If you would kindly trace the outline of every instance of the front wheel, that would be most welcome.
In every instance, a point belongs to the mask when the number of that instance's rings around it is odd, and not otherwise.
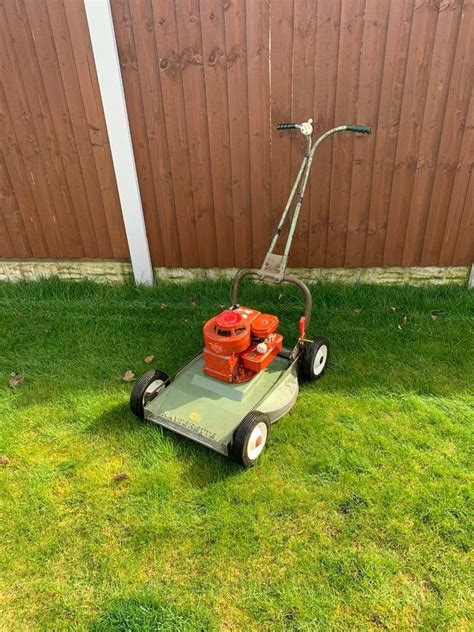
[[[267,442],[271,426],[269,418],[266,414],[256,411],[250,411],[244,418],[235,432],[232,444],[230,448],[229,454],[234,461],[241,465],[248,468],[253,466],[263,451]]]
[[[316,337],[313,342],[305,346],[303,352],[300,362],[301,376],[308,381],[314,381],[319,379],[325,371],[329,355],[330,346],[328,340],[323,337]]]
[[[161,371],[155,370],[150,370],[140,377],[135,384],[130,397],[130,407],[132,412],[138,417],[144,419],[144,408],[150,401],[160,394],[165,387],[169,385],[170,380],[167,374]]]

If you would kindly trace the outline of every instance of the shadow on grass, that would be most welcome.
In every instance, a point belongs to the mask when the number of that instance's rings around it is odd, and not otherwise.
[[[106,436],[108,440],[114,441],[129,453],[131,457],[143,461],[155,462],[155,457],[158,452],[164,456],[172,454],[173,458],[183,463],[182,475],[183,479],[194,487],[202,488],[242,473],[243,469],[224,456],[213,451],[189,439],[151,422],[140,420],[131,413],[127,402],[106,410],[87,427],[87,432],[99,435]]]
[[[163,632],[190,631],[210,631],[217,630],[217,626],[208,613],[200,607],[180,608],[153,598],[149,596],[137,596],[126,599],[118,599],[112,602],[107,610],[94,621],[89,628],[91,632],[134,632],[159,631]]]

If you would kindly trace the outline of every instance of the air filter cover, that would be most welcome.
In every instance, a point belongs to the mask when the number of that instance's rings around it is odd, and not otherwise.
[[[275,315],[265,314],[261,314],[252,322],[251,329],[252,335],[257,338],[266,338],[276,331],[278,327],[279,323],[279,319]]]

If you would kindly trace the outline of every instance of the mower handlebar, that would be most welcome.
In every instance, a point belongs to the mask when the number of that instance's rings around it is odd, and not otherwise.
[[[297,124],[293,123],[279,123],[281,124],[277,124],[276,129],[278,130],[297,129],[300,127]]]
[[[345,127],[348,131],[371,134],[371,127],[362,125],[349,125]]]

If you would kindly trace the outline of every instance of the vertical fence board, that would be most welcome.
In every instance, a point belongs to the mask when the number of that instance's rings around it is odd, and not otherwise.
[[[473,265],[473,245],[474,223],[474,219],[472,211],[472,201],[474,198],[474,177],[473,179],[472,168],[469,174],[469,178],[464,205],[464,210],[460,224],[456,246],[457,265]]]
[[[354,138],[353,161],[348,217],[348,224],[345,249],[345,266],[362,266],[364,262],[366,236],[368,221],[376,132],[375,126],[378,116],[384,56],[387,38],[389,0],[367,0],[365,8],[360,64],[356,123],[369,124],[375,128],[372,135],[358,135]]]
[[[372,168],[372,178],[364,261],[366,266],[382,266],[392,181],[398,135],[400,131],[400,115],[408,56],[408,51],[414,7],[413,0],[401,0],[390,4],[386,47],[381,82],[380,106],[377,119],[373,121],[373,132],[375,139],[375,150]]]
[[[426,226],[422,244],[421,265],[436,265],[440,259],[443,234],[447,231],[451,234],[450,241],[454,240],[458,229],[458,215],[451,216],[450,199],[460,162],[459,155],[465,131],[466,119],[473,88],[474,66],[474,2],[469,0],[463,4],[463,14],[458,36],[441,136],[433,187],[427,213]],[[467,200],[467,212],[474,213],[474,205]],[[462,260],[454,250],[452,265]],[[474,259],[474,251],[470,254]]]
[[[25,223],[22,215],[13,183],[6,165],[4,151],[0,151],[0,214],[3,224],[3,239],[0,252],[0,256],[11,258],[15,257],[24,258],[31,258],[33,255],[33,250],[25,227]],[[0,121],[5,119],[6,117],[0,105]],[[7,153],[10,165],[13,161],[11,152]],[[6,126],[0,125],[0,130],[6,131]],[[0,85],[0,93],[3,92]]]
[[[356,119],[363,23],[365,0],[345,0],[342,5],[337,72],[337,85],[335,115],[335,125],[354,123]],[[349,133],[334,136],[333,145],[330,201],[326,260],[326,265],[339,267],[344,265],[353,160],[353,148],[354,140]]]
[[[45,93],[41,96],[48,101],[52,127],[49,132],[50,145],[55,157],[60,178],[56,177],[52,184],[55,189],[59,180],[64,188],[64,208],[70,216],[69,221],[64,224],[71,228],[70,233],[72,237],[77,237],[78,243],[68,247],[68,256],[93,256],[97,246],[94,230],[91,220],[91,211],[88,201],[87,194],[81,174],[81,168],[74,144],[69,141],[75,133],[68,113],[68,106],[62,86],[62,81],[55,44],[49,25],[49,18],[46,5],[42,3],[27,3],[26,8],[35,46],[39,52],[36,72],[44,81]],[[67,135],[60,132],[65,126]],[[82,218],[81,222],[76,221],[78,217]]]
[[[15,218],[19,216],[18,211],[18,205],[14,191],[5,166],[3,154],[0,152],[0,252],[5,253],[4,256],[10,258],[14,256],[16,252],[22,253],[18,256],[25,257],[31,256],[31,250],[27,239],[23,239],[24,232],[24,226],[18,231],[15,225]]]
[[[188,0],[188,2],[176,3],[176,13],[178,21],[182,76],[185,103],[186,123],[188,134],[191,173],[195,212],[195,227],[199,259],[194,265],[210,266],[218,264],[216,227],[217,223],[213,189],[210,149],[210,133],[207,114],[206,88],[205,83],[202,32],[199,0]]]
[[[156,70],[158,64],[153,30],[148,27],[154,22],[150,2],[133,3],[131,7],[127,0],[121,2],[114,4],[113,17],[115,21],[124,24],[125,28],[116,28],[116,34],[123,33],[123,51],[120,61],[125,84],[125,94],[128,95],[127,106],[129,118],[135,122],[131,127],[132,141],[135,147],[140,147],[141,151],[135,152],[144,215],[153,265],[180,265],[181,261],[180,245],[175,220],[176,216],[169,164],[166,130],[164,124],[158,74]],[[132,94],[139,94],[141,98],[131,98]],[[134,34],[135,30],[138,34],[135,41]]]
[[[291,133],[287,131],[280,132],[275,129],[278,123],[291,122],[292,110],[292,63],[294,32],[294,0],[272,0],[271,7],[270,33],[272,46],[271,51],[271,65],[274,70],[271,74],[271,132],[272,136],[271,149],[271,196],[270,219],[272,231],[276,228],[280,216],[285,205],[292,182],[292,178],[296,176],[291,169],[291,148],[292,144]],[[282,240],[288,232],[282,232]],[[285,45],[280,45],[283,40]]]
[[[409,206],[409,213],[402,261],[403,265],[419,265],[420,261],[427,214],[433,183],[445,109],[452,67],[461,15],[461,5],[454,3],[439,13],[434,45],[430,76],[421,133],[420,143],[417,155],[415,176],[411,199]],[[452,131],[452,123],[448,126]]]
[[[415,4],[405,80],[395,163],[392,184],[384,256],[384,265],[396,265],[401,262],[405,240],[412,192],[416,173],[418,152],[421,134],[421,128],[428,85],[438,16],[437,6],[429,0]]]
[[[37,219],[41,218],[44,239],[47,244],[48,253],[56,252],[60,253],[64,252],[58,225],[54,220],[55,210],[50,189],[48,185],[48,165],[41,150],[34,123],[38,123],[38,119],[33,119],[29,104],[20,66],[15,57],[14,39],[11,34],[10,29],[11,13],[9,22],[6,13],[7,8],[3,6],[4,14],[0,13],[0,55],[5,68],[5,73],[10,78],[9,86],[2,91],[5,101],[2,108],[11,122],[18,143],[19,151],[24,162],[24,172],[20,176],[23,186],[30,189],[35,201],[35,205],[38,211]],[[17,9],[12,5],[8,5],[8,10],[12,12]],[[10,163],[8,155],[5,160]],[[43,121],[39,118],[40,126]]]
[[[157,48],[160,80],[170,159],[173,187],[175,194],[175,202],[179,219],[178,226],[180,237],[182,262],[185,267],[192,267],[198,259],[198,247],[196,237],[196,222],[191,174],[187,128],[186,124],[185,107],[176,17],[174,6],[168,2],[160,2],[153,0],[152,4],[154,19],[154,25],[155,43]]]
[[[249,118],[249,159],[251,167],[251,196],[253,217],[252,228],[252,241],[254,261],[254,265],[260,265],[263,254],[269,243],[271,227],[270,216],[271,193],[270,138],[270,92],[269,69],[269,27],[270,23],[269,0],[262,0],[257,3],[247,0],[246,5],[247,53],[248,94],[249,106],[248,114]]]
[[[230,155],[231,159],[235,262],[243,266],[247,265],[252,259],[252,214],[250,190],[249,137],[248,102],[247,75],[246,22],[246,8],[244,2],[231,2],[225,6],[225,33],[230,139]]]
[[[42,173],[38,180],[38,185],[48,197],[52,214],[53,234],[62,257],[67,252],[76,257],[83,253],[81,241],[77,239],[76,217],[72,216],[68,218],[71,201],[68,187],[64,185],[62,161],[58,153],[55,132],[51,119],[49,100],[41,78],[39,61],[35,51],[33,34],[30,30],[24,1],[5,5],[6,23],[12,37],[11,52],[15,59],[24,87],[29,86],[24,91],[25,101],[32,124],[31,129],[36,143],[34,151],[41,156],[38,165],[42,162]],[[68,224],[68,219],[72,220],[73,231],[65,231],[62,227]]]
[[[88,157],[87,166],[93,174],[97,174],[96,178],[99,189],[103,211],[104,221],[110,242],[110,249],[112,257],[119,258],[123,255],[126,237],[123,221],[116,221],[116,210],[121,207],[115,179],[115,174],[109,144],[107,129],[100,126],[104,116],[99,91],[95,89],[96,75],[95,63],[93,59],[92,48],[88,42],[89,33],[85,17],[85,9],[82,3],[76,2],[60,2],[59,8],[63,7],[64,20],[70,40],[72,52],[71,58],[77,73],[77,79],[84,109],[85,119],[88,129],[88,137],[89,143],[85,145]]]
[[[331,2],[319,2],[317,8],[317,20],[314,65],[314,74],[313,107],[315,134],[320,133],[335,126],[335,112],[339,35],[342,4],[340,0],[335,0]],[[330,138],[319,147],[315,156],[315,163],[310,176],[311,180],[310,196],[306,202],[310,207],[310,228],[308,231],[309,255],[308,266],[324,266],[326,259],[330,196],[330,182],[332,166],[333,139]]]
[[[469,259],[473,255],[469,251],[469,245],[472,241],[474,233],[473,220],[472,208],[474,204],[474,197],[472,189],[472,172],[474,164],[474,92],[470,100],[470,104],[465,122],[464,131],[457,167],[446,215],[450,217],[450,222],[446,223],[441,248],[439,263],[443,265],[452,265],[456,254],[457,260],[467,264],[472,263]]]
[[[55,46],[57,51],[62,80],[67,101],[80,164],[80,172],[84,180],[86,193],[91,211],[91,218],[98,251],[102,258],[112,257],[112,250],[111,239],[98,174],[93,162],[92,148],[89,136],[90,130],[89,125],[95,123],[89,123],[85,102],[91,96],[82,94],[78,73],[78,69],[74,59],[74,52],[62,3],[46,3],[50,19]]]
[[[25,227],[25,236],[31,248],[31,256],[39,258],[44,258],[51,255],[44,234],[31,184],[27,176],[27,161],[23,154],[23,148],[16,134],[3,87],[0,83],[0,118],[1,132],[0,139],[2,143],[2,154],[4,158],[5,170],[13,188],[19,207],[22,211]],[[0,62],[4,70],[6,57],[2,55]],[[20,253],[21,249],[18,245],[15,250]],[[0,43],[0,56],[2,53],[2,48]],[[6,214],[6,208],[2,211]]]
[[[231,268],[234,264],[234,240],[231,161],[230,156],[230,135],[227,81],[227,56],[225,36],[224,7],[223,3],[217,0],[200,0],[200,8],[203,50],[203,58],[209,138],[214,206],[216,222],[217,248],[217,261],[219,266]]]
[[[294,12],[293,68],[292,72],[293,86],[291,105],[291,113],[292,121],[300,122],[314,117],[313,108],[314,74],[313,70],[317,21],[317,6],[314,0],[299,0],[295,3]],[[299,219],[293,242],[290,264],[297,267],[305,267],[308,263],[308,233],[310,222],[309,202],[311,198],[311,182],[309,178],[304,202],[301,208]],[[298,132],[291,132],[291,173],[293,177],[297,174],[303,157],[307,148],[307,140]]]

